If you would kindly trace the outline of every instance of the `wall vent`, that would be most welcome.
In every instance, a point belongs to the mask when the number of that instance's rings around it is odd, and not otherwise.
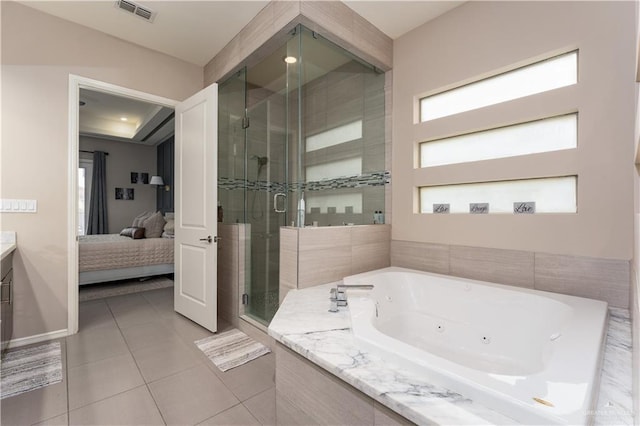
[[[156,13],[151,10],[136,3],[128,0],[116,0],[115,7],[119,8],[119,9],[135,15],[149,22],[153,22],[155,17]]]

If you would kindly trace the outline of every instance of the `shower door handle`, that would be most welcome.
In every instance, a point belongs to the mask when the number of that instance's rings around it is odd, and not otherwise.
[[[282,213],[286,212],[286,194],[284,193],[275,193],[273,199],[273,207],[275,212],[278,213]],[[283,208],[281,209],[278,208],[278,198],[282,196],[283,202]]]

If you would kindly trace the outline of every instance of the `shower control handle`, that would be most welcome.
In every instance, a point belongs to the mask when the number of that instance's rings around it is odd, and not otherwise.
[[[286,194],[284,193],[275,193],[273,199],[273,207],[275,212],[278,213],[285,213],[286,211]],[[281,209],[278,208],[278,197],[282,197],[283,201],[282,206],[283,204],[283,208]]]

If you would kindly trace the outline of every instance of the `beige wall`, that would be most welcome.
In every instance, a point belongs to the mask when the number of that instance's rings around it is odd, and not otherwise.
[[[472,246],[623,260],[631,260],[633,250],[633,180],[635,88],[635,6],[633,2],[469,2],[397,39],[394,44],[392,183],[393,240]],[[578,174],[578,214],[543,214],[527,216],[501,215],[424,215],[413,213],[416,202],[415,188],[421,185]],[[421,170],[414,168],[414,154],[418,141],[570,112],[579,110],[578,149]],[[421,124],[414,124],[414,97],[470,81],[478,76],[489,75],[502,69],[575,48],[579,49],[579,81],[577,85]]]
[[[143,212],[156,210],[156,197],[157,191],[155,186],[131,183],[130,172],[141,172],[149,174],[149,178],[157,173],[157,150],[155,146],[147,146],[135,144],[81,136],[79,141],[81,150],[93,151],[98,150],[104,151],[109,153],[106,159],[108,229],[110,233],[119,233],[123,228],[131,226],[134,217]],[[115,200],[115,187],[134,189],[134,200]]]
[[[3,1],[1,26],[2,56],[2,138],[1,154],[2,198],[32,198],[38,201],[38,214],[22,214],[2,215],[2,229],[17,231],[19,245],[14,260],[15,282],[14,339],[67,328],[67,239],[68,196],[68,82],[70,73],[178,100],[184,99],[203,87],[203,68],[176,59],[47,15],[15,3]]]

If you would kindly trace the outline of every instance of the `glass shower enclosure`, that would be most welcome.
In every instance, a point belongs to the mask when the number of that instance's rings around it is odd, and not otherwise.
[[[247,234],[244,271],[245,283],[244,314],[267,326],[278,308],[280,249],[279,232],[281,226],[336,226],[373,223],[375,214],[384,210],[384,186],[390,178],[385,170],[385,149],[384,74],[317,34],[299,25],[284,44],[251,67],[243,67],[219,86],[219,166],[218,191],[220,204],[224,210],[224,223],[246,224]]]

